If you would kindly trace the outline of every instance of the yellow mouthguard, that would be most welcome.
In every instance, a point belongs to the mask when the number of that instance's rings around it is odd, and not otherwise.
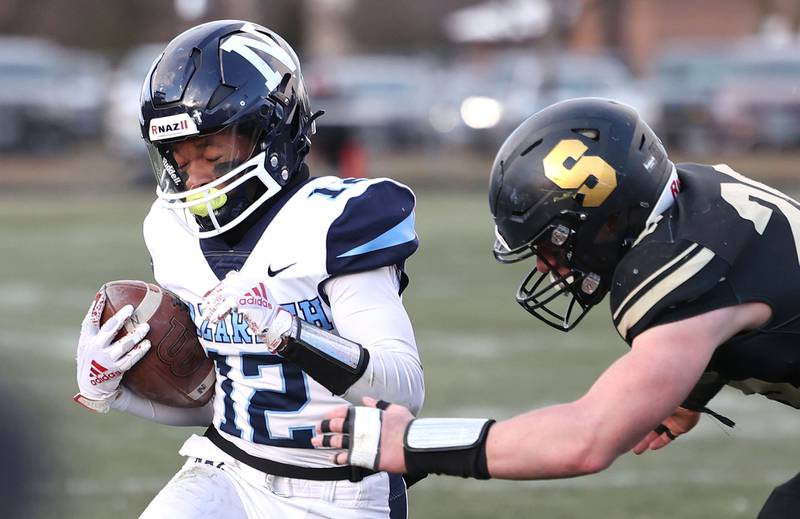
[[[209,213],[208,207],[210,203],[212,210],[216,210],[224,206],[227,201],[227,194],[222,193],[206,202],[189,206],[189,211],[196,216],[204,217],[208,217]],[[207,193],[199,193],[185,197],[187,202],[204,199],[208,195],[213,195],[220,192],[215,188],[210,188]]]

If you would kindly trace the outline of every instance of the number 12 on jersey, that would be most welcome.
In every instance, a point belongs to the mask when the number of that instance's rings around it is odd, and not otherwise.
[[[287,362],[280,356],[269,354],[241,354],[241,365],[239,369],[228,362],[226,357],[209,349],[208,354],[215,362],[221,382],[219,386],[223,392],[222,398],[224,407],[224,418],[219,427],[225,433],[245,439],[251,439],[254,443],[279,447],[302,448],[311,448],[310,441],[313,435],[314,424],[294,424],[282,435],[270,429],[269,416],[299,414],[309,401],[308,387],[305,374],[299,367]],[[283,386],[281,390],[265,389],[254,389],[244,405],[234,399],[232,379],[243,380],[261,378],[265,370],[279,370],[279,376]],[[240,398],[245,395],[235,395]]]

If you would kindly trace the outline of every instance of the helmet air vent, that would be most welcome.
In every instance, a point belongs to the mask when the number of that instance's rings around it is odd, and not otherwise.
[[[588,128],[579,128],[577,129],[572,129],[572,132],[576,133],[584,137],[599,143],[599,137],[600,137],[598,129]]]
[[[151,81],[154,102],[156,106],[178,102],[182,100],[187,87],[200,63],[200,51],[194,47],[188,57],[185,53],[188,50],[182,49],[167,56],[165,55],[154,71]]]
[[[212,110],[218,106],[219,104],[236,90],[235,88],[224,84],[220,84],[215,90],[210,99],[208,103],[207,109]]]
[[[542,143],[544,139],[539,139],[524,150],[521,152],[520,156],[524,156],[530,152],[536,147]]]

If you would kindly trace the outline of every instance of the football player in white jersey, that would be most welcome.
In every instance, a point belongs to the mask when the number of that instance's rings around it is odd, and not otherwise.
[[[328,454],[311,448],[314,424],[335,406],[369,397],[401,403],[418,412],[424,399],[423,375],[412,328],[400,296],[408,281],[403,264],[419,245],[414,229],[414,195],[407,187],[387,179],[311,178],[304,162],[317,114],[311,113],[297,55],[276,33],[252,23],[228,20],[202,24],[177,36],[150,68],[142,88],[140,124],[156,177],[158,196],[143,224],[156,282],[179,295],[188,305],[202,345],[216,366],[215,398],[202,409],[173,409],[144,399],[119,385],[120,375],[95,386],[90,383],[91,362],[98,359],[123,373],[149,349],[145,324],[115,343],[112,339],[131,313],[127,306],[100,328],[98,321],[102,301],[95,303],[85,318],[78,351],[78,402],[100,413],[115,409],[171,425],[210,425],[203,436],[191,436],[180,450],[187,462],[140,516],[145,518],[406,517],[405,482],[397,476],[333,464]]]

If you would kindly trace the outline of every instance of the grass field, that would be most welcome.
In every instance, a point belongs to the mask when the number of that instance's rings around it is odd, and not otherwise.
[[[134,518],[181,464],[177,450],[185,436],[197,430],[164,427],[122,414],[95,416],[74,405],[74,352],[81,318],[96,288],[106,280],[122,278],[152,279],[139,230],[151,197],[149,193],[78,195],[52,193],[45,195],[6,195],[0,199],[0,240],[4,267],[0,273],[0,378],[12,397],[32,410],[29,422],[20,428],[21,440],[37,438],[46,468],[35,482],[36,501],[26,518]],[[611,329],[606,305],[597,308],[582,326],[569,335],[553,331],[526,314],[512,299],[522,272],[520,266],[500,266],[490,256],[492,233],[484,193],[418,192],[418,231],[422,247],[407,265],[412,281],[404,299],[414,322],[426,374],[427,397],[423,415],[465,415],[504,418],[527,409],[576,398],[626,347]],[[490,481],[480,482],[431,476],[410,490],[412,518],[575,518],[584,517],[690,519],[754,517],[771,488],[800,470],[800,414],[757,397],[744,397],[732,391],[721,394],[713,406],[739,423],[730,433],[707,418],[692,432],[665,450],[640,457],[626,455],[604,473],[583,479],[530,483]]]

